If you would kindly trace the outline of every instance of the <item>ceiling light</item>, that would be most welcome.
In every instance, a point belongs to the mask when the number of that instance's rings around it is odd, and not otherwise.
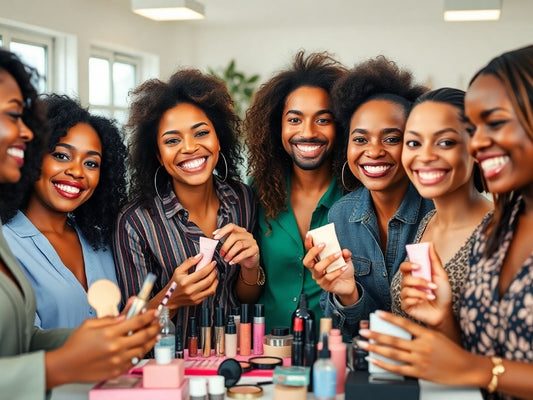
[[[476,21],[499,20],[501,13],[501,0],[445,0],[444,15],[444,21]]]
[[[133,12],[148,18],[159,21],[180,20],[203,19],[205,12],[204,5],[196,0],[131,0],[131,4]]]

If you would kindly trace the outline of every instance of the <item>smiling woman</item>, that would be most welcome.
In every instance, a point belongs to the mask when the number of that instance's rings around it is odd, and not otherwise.
[[[86,298],[87,289],[94,281],[105,278],[116,282],[113,259],[110,249],[112,227],[119,209],[125,199],[125,148],[116,127],[107,119],[90,114],[75,101],[65,96],[51,95],[44,99],[50,123],[51,133],[48,152],[43,159],[40,178],[33,184],[28,184],[24,190],[25,200],[18,210],[3,210],[7,214],[15,214],[12,219],[8,217],[5,232],[6,239],[33,285],[38,299],[36,325],[45,329],[61,327],[77,327],[87,318],[96,317],[95,312],[89,305]]]

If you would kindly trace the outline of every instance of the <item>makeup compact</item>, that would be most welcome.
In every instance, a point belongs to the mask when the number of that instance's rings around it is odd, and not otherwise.
[[[254,385],[236,385],[227,389],[227,397],[235,399],[250,399],[261,398],[263,395],[263,390],[260,386]]]
[[[269,369],[274,369],[278,366],[280,366],[283,364],[283,360],[279,357],[265,356],[259,356],[257,357],[253,357],[248,360],[250,364],[253,369],[260,369],[264,370]]]

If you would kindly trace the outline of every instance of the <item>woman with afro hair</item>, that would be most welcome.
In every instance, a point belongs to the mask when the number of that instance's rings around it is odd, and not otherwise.
[[[309,250],[303,261],[324,291],[321,302],[325,315],[333,317],[335,323],[345,334],[353,336],[357,333],[360,320],[368,319],[370,313],[378,309],[391,310],[390,281],[406,256],[405,245],[413,241],[420,221],[433,207],[432,201],[423,199],[410,182],[401,163],[404,130],[408,114],[415,99],[426,91],[425,87],[414,84],[411,73],[402,69],[381,55],[357,65],[336,83],[332,93],[333,105],[337,121],[341,125],[340,134],[344,149],[334,157],[334,171],[347,190],[353,190],[339,200],[331,209],[328,216],[329,222],[333,222],[343,251],[317,261],[317,257],[324,247],[323,243],[313,243],[310,237],[306,238],[305,247]],[[347,264],[340,269],[326,274],[326,268],[341,256]]]
[[[37,296],[37,308],[35,324],[43,329],[77,327],[86,319],[96,317],[95,310],[90,307],[87,300],[87,289],[95,281],[101,279],[116,280],[111,244],[113,228],[117,215],[126,198],[125,181],[125,164],[126,150],[116,125],[104,117],[93,115],[80,106],[79,102],[66,96],[50,95],[42,99],[47,112],[50,134],[47,151],[42,162],[40,177],[32,183],[26,180],[25,187],[21,188],[22,202],[18,209],[4,207],[2,214],[7,222],[3,230],[7,241],[32,284]]]

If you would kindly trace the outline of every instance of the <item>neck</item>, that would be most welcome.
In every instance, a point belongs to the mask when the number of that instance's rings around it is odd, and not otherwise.
[[[182,205],[190,214],[201,215],[212,206],[214,202],[218,203],[218,199],[212,178],[208,180],[205,184],[197,186],[184,185],[179,183],[174,182],[173,185],[174,191],[178,199]]]
[[[23,211],[25,215],[40,232],[53,232],[61,234],[67,229],[68,229],[67,220],[68,213],[55,211],[45,205],[32,194],[29,201],[27,208]]]
[[[389,221],[396,213],[401,204],[409,186],[409,180],[406,178],[392,187],[389,188],[385,191],[370,191],[378,221]]]
[[[330,163],[325,163],[318,168],[311,170],[303,170],[293,165],[293,168],[291,174],[291,187],[307,192],[319,192],[324,190],[324,188],[328,188],[331,183],[332,179],[331,167]]]

